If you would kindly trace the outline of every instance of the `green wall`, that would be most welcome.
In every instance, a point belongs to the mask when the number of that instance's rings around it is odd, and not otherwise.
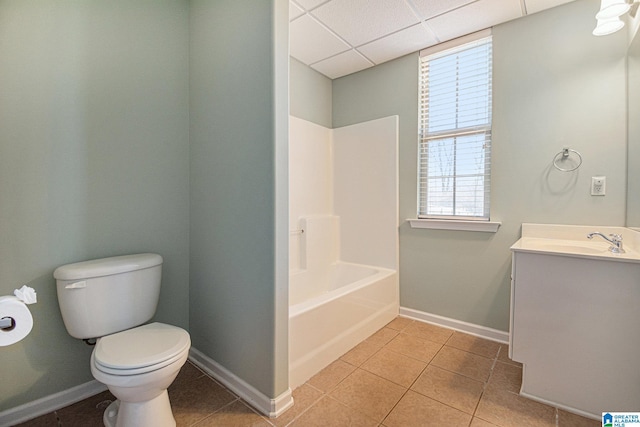
[[[320,125],[328,128],[332,128],[332,82],[329,78],[314,70],[308,66],[291,57],[290,60],[290,71],[291,75],[290,82],[290,108],[291,114],[297,117]]]
[[[88,361],[92,348],[66,334],[58,308],[53,270],[62,264],[100,257],[141,252],[157,252],[164,257],[162,290],[156,320],[188,327],[189,248],[188,243],[189,152],[188,85],[188,2],[180,0],[6,0],[0,1],[0,295],[6,295],[26,283],[38,292],[38,303],[29,307],[35,320],[31,334],[17,344],[0,348],[0,412],[92,380]]]
[[[572,3],[494,27],[494,78],[491,218],[503,223],[497,233],[411,229],[405,221],[400,228],[400,282],[401,306],[505,331],[509,322],[510,247],[519,237],[521,222],[608,225],[624,225],[626,182],[625,60],[626,38],[624,33],[598,38],[591,35],[599,1],[589,0]],[[417,89],[418,53],[333,81],[333,128],[395,114],[400,115],[400,219],[416,218],[417,148]],[[551,168],[551,160],[565,146],[581,151],[584,159],[582,167],[575,173],[563,173]],[[607,195],[602,198],[589,196],[590,176],[607,175]]]
[[[190,319],[193,346],[269,397],[275,397],[288,388],[287,345],[287,253],[280,243],[287,243],[287,125],[288,115],[287,32],[283,36],[279,29],[287,28],[288,3],[284,0],[255,1],[251,0],[193,0],[191,4],[190,74],[191,78],[190,103],[191,172],[190,237],[191,250]],[[284,219],[284,228],[275,229]]]
[[[61,264],[99,257],[149,251],[164,256],[162,289],[156,319],[190,329],[194,346],[269,397],[276,397],[288,388],[287,232],[288,36],[288,2],[284,0],[247,1],[127,0],[2,0],[0,10],[0,294],[9,294],[24,283],[38,291],[38,303],[32,307],[34,331],[18,344],[1,348],[0,412],[93,380],[88,367],[91,348],[68,335],[60,317],[52,271]]]

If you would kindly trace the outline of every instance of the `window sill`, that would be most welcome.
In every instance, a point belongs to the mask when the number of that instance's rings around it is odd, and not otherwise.
[[[485,232],[496,233],[502,222],[488,221],[450,220],[426,219],[406,219],[410,224],[411,228],[431,229],[452,230],[466,231]]]

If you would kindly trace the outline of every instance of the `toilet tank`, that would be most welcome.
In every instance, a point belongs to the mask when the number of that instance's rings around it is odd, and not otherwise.
[[[65,326],[70,335],[80,339],[97,338],[138,326],[150,320],[155,313],[160,292],[162,257],[156,254],[145,253],[92,260],[61,266],[54,271],[57,287],[58,301]]]

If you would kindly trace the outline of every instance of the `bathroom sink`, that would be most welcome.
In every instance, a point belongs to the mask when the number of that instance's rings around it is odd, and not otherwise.
[[[535,224],[524,223],[522,230],[522,237],[510,249],[515,252],[528,252],[573,257],[609,260],[619,262],[625,262],[640,263],[640,233],[631,229],[620,227],[606,227]],[[624,242],[624,253],[614,253],[608,249],[612,246],[610,242],[600,238],[596,239],[589,239],[587,235],[595,235],[598,230],[606,236],[619,235]]]
[[[570,253],[590,255],[595,255],[604,254],[608,251],[609,245],[602,242],[585,241],[585,242],[566,240],[546,239],[542,238],[538,239],[532,238],[533,242],[529,242],[532,248],[538,248],[546,251],[564,253]]]

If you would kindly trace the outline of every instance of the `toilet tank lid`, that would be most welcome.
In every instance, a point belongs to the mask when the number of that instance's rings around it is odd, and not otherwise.
[[[55,279],[62,280],[78,280],[106,276],[144,269],[156,266],[162,264],[163,260],[160,255],[151,253],[143,253],[141,254],[127,255],[91,260],[65,265],[57,268],[53,274]]]

